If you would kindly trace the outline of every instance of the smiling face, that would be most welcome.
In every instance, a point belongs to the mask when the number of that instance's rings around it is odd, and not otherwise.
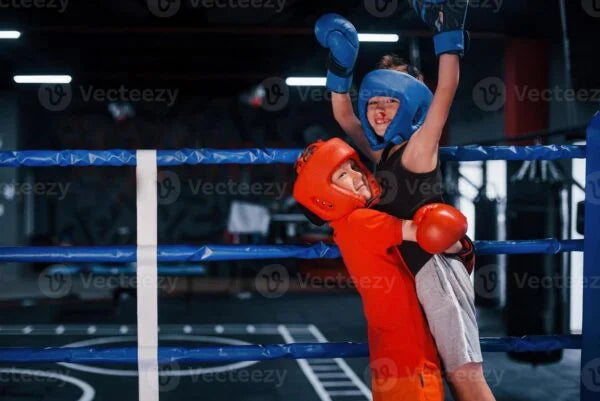
[[[395,116],[400,106],[400,101],[397,99],[389,97],[377,96],[369,99],[367,106],[367,118],[376,135],[383,137],[387,128]]]
[[[347,160],[336,169],[332,176],[332,183],[338,187],[360,196],[367,200],[371,199],[372,195],[370,187],[367,180],[367,177],[354,160]]]

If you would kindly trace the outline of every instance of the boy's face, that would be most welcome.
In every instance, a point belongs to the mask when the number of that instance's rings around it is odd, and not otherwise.
[[[333,173],[332,180],[333,184],[354,194],[362,197],[366,200],[370,199],[372,195],[366,176],[354,160],[347,160]]]
[[[399,100],[394,98],[388,97],[376,96],[369,99],[367,107],[367,118],[374,131],[378,136],[383,137],[387,128],[395,116],[400,106]]]

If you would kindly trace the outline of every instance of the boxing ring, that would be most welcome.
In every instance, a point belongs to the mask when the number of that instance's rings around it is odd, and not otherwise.
[[[273,245],[180,245],[158,246],[157,241],[157,166],[209,164],[255,164],[294,163],[301,149],[243,149],[237,150],[183,149],[179,150],[122,150],[6,151],[0,152],[0,167],[103,166],[136,166],[137,188],[137,244],[128,246],[68,247],[0,247],[0,262],[114,263],[119,262],[137,262],[137,281],[149,284],[138,287],[137,347],[0,348],[0,363],[22,363],[137,364],[139,373],[139,399],[146,401],[158,400],[158,366],[176,362],[186,363],[260,361],[287,358],[295,359],[367,357],[368,351],[367,343],[301,343],[188,347],[158,347],[157,276],[167,273],[156,268],[159,262],[199,262],[290,258],[311,259],[340,257],[337,247],[321,243],[309,246]],[[585,238],[581,240],[535,239],[524,241],[475,241],[476,251],[479,255],[584,252],[584,283],[600,275],[600,111],[588,125],[586,145],[514,146],[489,146],[446,147],[440,150],[442,160],[465,161],[586,159]],[[581,349],[581,401],[598,400],[600,389],[600,308],[600,287],[583,286],[583,324],[582,335],[481,338],[482,352],[503,352],[548,351],[562,349]],[[189,271],[193,275],[201,272]]]

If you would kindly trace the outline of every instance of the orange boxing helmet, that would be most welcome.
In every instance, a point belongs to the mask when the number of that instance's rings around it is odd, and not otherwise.
[[[381,190],[375,178],[360,160],[356,151],[341,139],[334,138],[325,142],[321,140],[309,145],[297,161],[295,166],[297,175],[293,191],[294,198],[303,206],[323,220],[328,221],[337,220],[349,214],[355,209],[368,207],[379,201]],[[345,162],[352,159],[365,175],[372,194],[371,199],[367,200],[360,196],[333,184],[332,177],[335,171]]]

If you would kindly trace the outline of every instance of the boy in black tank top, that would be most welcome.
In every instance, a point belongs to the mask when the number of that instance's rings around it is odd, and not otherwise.
[[[373,208],[402,219],[410,219],[414,215],[418,208],[426,204],[443,202],[442,191],[442,177],[439,162],[431,172],[415,173],[404,168],[401,161],[405,148],[404,144],[396,146],[392,142],[385,149],[377,166],[376,174],[384,191],[381,202]],[[415,244],[407,243],[398,246],[405,261],[414,275],[433,256]],[[391,149],[395,149],[394,153],[390,155]]]
[[[410,3],[424,21],[434,29],[434,42],[439,61],[438,85],[434,96],[422,82],[422,74],[394,55],[385,56],[379,64],[380,68],[366,75],[359,91],[359,119],[354,113],[351,99],[348,93],[358,49],[357,32],[348,20],[324,31],[317,25],[316,32],[320,42],[330,50],[327,85],[332,91],[332,107],[336,120],[364,154],[377,164],[377,173],[384,191],[392,191],[382,195],[382,201],[377,209],[402,219],[411,219],[419,206],[442,201],[442,182],[438,158],[439,142],[459,81],[459,57],[465,49],[463,32],[466,15],[466,3],[458,0],[447,0],[449,7],[443,2],[433,4],[415,0]],[[469,276],[473,263],[473,244],[466,238],[456,243],[451,252],[458,256],[432,255],[415,246],[405,245],[400,247],[403,258],[415,276],[417,295],[425,312],[455,398],[460,401],[489,401],[495,400],[483,375],[482,360],[474,303],[474,290]],[[340,16],[336,16],[337,22],[344,19]]]

